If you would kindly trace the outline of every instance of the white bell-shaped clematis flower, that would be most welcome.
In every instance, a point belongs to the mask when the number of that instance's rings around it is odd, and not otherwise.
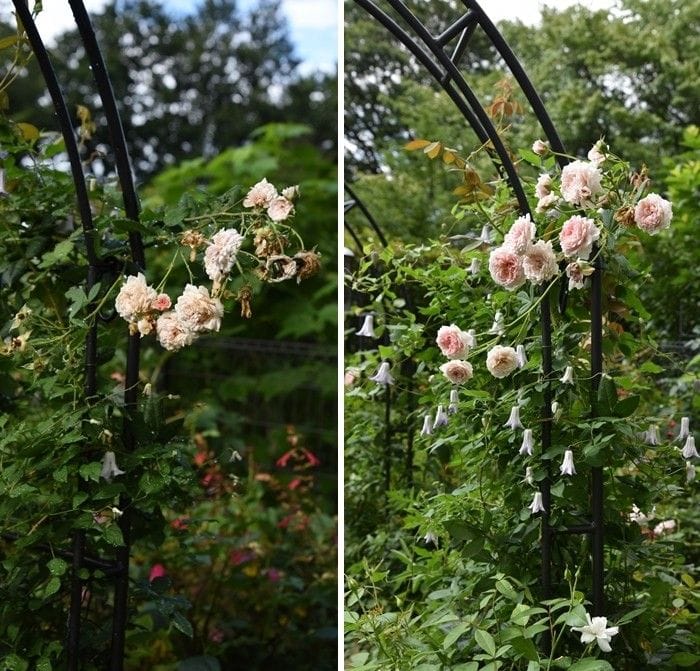
[[[390,373],[390,364],[387,362],[382,362],[376,374],[368,379],[375,382],[378,384],[389,385],[394,384],[394,379]]]
[[[493,323],[489,332],[491,334],[501,335],[505,332],[503,315],[501,311],[496,311]]]
[[[518,454],[532,456],[533,454],[533,435],[531,429],[525,429],[524,431],[522,444]]]
[[[520,344],[516,348],[516,355],[518,363],[519,368],[523,368],[527,364],[528,360],[526,354],[524,345]]]
[[[466,340],[467,343],[470,348],[475,348],[477,343],[476,337],[476,333],[475,329],[469,329],[466,334],[467,337]]]
[[[679,434],[677,437],[677,441],[682,441],[686,439],[690,435],[689,424],[689,417],[681,417],[681,424]]]
[[[113,477],[124,474],[124,471],[120,470],[116,462],[115,453],[112,451],[106,451],[102,461],[101,477],[110,482]]]
[[[576,474],[573,458],[573,450],[566,450],[564,454],[562,465],[560,467],[560,475],[568,475],[570,476]]]
[[[457,389],[452,389],[450,392],[450,402],[448,408],[448,414],[450,415],[458,413],[459,394]]]
[[[512,430],[524,428],[521,422],[520,417],[520,409],[518,405],[514,405],[511,409],[509,418],[507,422],[502,426],[508,427]]]
[[[473,275],[478,275],[481,270],[481,260],[477,258],[473,258],[470,265],[469,269],[469,273]]]
[[[423,538],[424,543],[427,545],[431,545],[438,546],[438,536],[431,531],[428,531]]]
[[[556,400],[551,403],[551,411],[552,417],[556,416],[559,409],[559,404]]]
[[[525,478],[524,476],[523,482],[524,482],[530,485],[534,485],[534,472],[533,467],[529,466],[527,468],[526,466]]]
[[[607,627],[607,617],[592,617],[587,612],[586,616],[587,620],[587,624],[581,627],[572,627],[572,630],[581,633],[581,643],[587,644],[595,641],[603,652],[611,652],[610,642],[613,636],[618,634],[619,627]]]
[[[482,243],[489,244],[492,242],[492,237],[491,228],[489,224],[485,224],[482,228],[479,238]]]
[[[427,414],[424,418],[423,426],[420,433],[421,436],[428,436],[433,434],[432,426],[432,420],[431,415]]]
[[[447,425],[449,420],[447,415],[444,409],[443,405],[438,405],[437,411],[433,425],[433,429],[439,428],[439,427]]]
[[[542,493],[538,491],[534,495],[533,500],[529,507],[533,515],[539,512],[545,512],[545,509],[543,503],[542,497]]]
[[[699,458],[700,456],[697,451],[695,444],[694,436],[690,435],[686,438],[686,442],[682,450],[682,455],[684,459],[689,460],[692,458]]]
[[[363,325],[360,330],[356,332],[356,335],[375,339],[376,337],[374,330],[374,319],[373,315],[369,314],[364,317]]]
[[[569,384],[574,385],[574,381],[573,366],[566,366],[564,374],[560,380],[561,384]]]
[[[658,425],[650,424],[648,428],[644,433],[644,440],[647,445],[657,446],[661,443],[660,439]]]
[[[690,461],[686,461],[686,482],[689,483],[695,479],[696,475],[696,467]]]

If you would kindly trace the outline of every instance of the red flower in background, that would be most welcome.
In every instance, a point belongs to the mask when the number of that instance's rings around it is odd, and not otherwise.
[[[168,574],[164,565],[159,563],[156,563],[151,567],[149,575],[149,581],[152,582],[156,579],[164,577]]]

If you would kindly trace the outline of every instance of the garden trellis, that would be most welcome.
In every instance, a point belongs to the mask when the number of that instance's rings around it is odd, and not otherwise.
[[[125,544],[117,549],[113,561],[90,557],[87,552],[84,531],[75,531],[71,550],[59,553],[73,561],[66,642],[67,670],[75,671],[80,668],[80,638],[83,609],[83,590],[86,583],[79,574],[83,569],[100,570],[112,578],[114,587],[113,616],[109,658],[109,671],[123,670],[125,636],[128,614],[128,603],[130,544],[130,508],[128,500],[122,499],[119,506],[123,513],[118,522]],[[86,294],[102,280],[121,271],[121,266],[115,258],[97,256],[95,241],[96,234],[78,147],[67,105],[46,48],[27,3],[23,0],[13,0],[16,11],[40,68],[54,107],[68,155],[84,237],[88,261]],[[132,222],[139,223],[139,208],[129,155],[113,89],[91,22],[82,0],[68,0],[88,58],[106,118],[126,215]],[[140,335],[136,333],[128,336],[124,399],[125,417],[123,429],[123,442],[125,451],[132,452],[137,444],[129,415],[136,408],[140,352]],[[99,315],[89,329],[85,343],[84,394],[87,409],[97,393],[97,330],[100,322],[108,321],[112,315]],[[145,271],[145,255],[140,233],[133,231],[128,234],[132,264],[135,272]]]
[[[530,207],[515,166],[494,125],[460,70],[459,63],[468,48],[471,37],[480,29],[503,60],[525,95],[562,169],[568,161],[563,145],[542,101],[517,58],[498,30],[476,1],[463,0],[464,13],[438,35],[433,35],[402,0],[386,0],[393,13],[387,13],[373,0],[355,0],[356,4],[372,17],[397,39],[440,86],[473,130],[513,192],[521,215],[531,215]],[[603,517],[604,495],[604,472],[601,466],[592,467],[590,483],[590,518],[586,523],[559,528],[550,525],[552,465],[547,461],[547,477],[540,483],[544,510],[541,514],[541,586],[543,599],[551,598],[553,590],[552,569],[552,549],[557,534],[583,534],[591,537],[592,582],[591,595],[593,615],[602,615],[604,611],[604,538]],[[595,246],[592,254],[594,271],[591,277],[590,324],[591,416],[595,415],[595,404],[602,375],[602,260]],[[546,452],[551,446],[553,385],[552,366],[552,317],[549,302],[542,299],[540,306],[543,394],[543,404],[541,412],[542,451]],[[563,287],[559,302],[561,313],[566,309],[566,293]]]

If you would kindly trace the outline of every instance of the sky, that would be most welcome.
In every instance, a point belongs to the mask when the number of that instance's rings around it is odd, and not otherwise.
[[[336,0],[282,0],[284,11],[289,20],[292,40],[302,61],[301,71],[305,72],[314,71],[319,69],[330,72],[336,69],[337,51],[338,4]],[[47,43],[64,30],[73,26],[73,18],[67,0],[43,0],[43,9],[37,22],[42,35]],[[174,12],[189,12],[197,6],[197,0],[164,0],[164,5]],[[89,12],[97,11],[106,4],[107,0],[85,0],[85,5]],[[239,0],[239,7],[245,10],[257,4],[257,0]]]

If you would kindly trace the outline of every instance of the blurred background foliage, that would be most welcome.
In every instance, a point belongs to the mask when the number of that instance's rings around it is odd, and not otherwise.
[[[326,72],[302,70],[279,0],[262,0],[244,12],[234,0],[203,0],[188,14],[172,14],[166,2],[113,1],[92,18],[121,111],[143,207],[142,219],[152,231],[160,226],[161,208],[173,210],[180,202],[222,194],[238,183],[243,192],[264,177],[279,187],[300,184],[295,223],[307,247],[321,253],[322,272],[298,286],[280,284],[253,286],[252,320],[243,320],[234,310],[225,317],[220,334],[174,355],[144,341],[140,382],[150,382],[163,405],[163,426],[183,426],[186,461],[176,467],[188,496],[173,497],[163,491],[163,510],[135,529],[132,605],[137,611],[127,635],[127,669],[196,671],[235,668],[243,661],[248,669],[288,668],[335,669],[337,636],[337,271],[337,76]],[[60,151],[44,167],[45,183],[18,171],[22,155],[11,149],[12,179],[7,185],[14,208],[20,201],[36,213],[37,229],[22,234],[33,245],[2,263],[3,320],[18,310],[12,290],[33,255],[49,252],[64,239],[75,201]],[[85,105],[96,126],[82,144],[85,171],[102,186],[114,183],[113,160],[101,107],[76,30],[61,35],[50,50],[70,110]],[[58,127],[36,63],[31,59],[2,97],[3,133],[19,121],[41,130],[40,144],[55,140]],[[12,629],[0,649],[17,669],[23,669],[22,632],[41,625],[46,641],[64,637],[65,593],[52,596],[52,609],[28,622],[2,623]],[[15,396],[21,385],[11,376],[12,362],[2,360],[1,408],[10,422],[20,419],[29,426],[42,419],[31,400]],[[95,657],[109,635],[109,582],[98,576],[90,584],[90,623],[96,630]],[[117,349],[113,361],[102,369],[108,386],[120,383],[126,339],[105,327],[99,346]],[[61,271],[48,275],[61,305],[65,288],[80,281],[82,270],[57,258]],[[159,277],[170,259],[168,249],[148,248],[148,276]],[[16,32],[7,7],[2,7],[1,37]],[[188,282],[184,269],[170,276],[174,285]],[[11,555],[13,546],[0,544],[0,557]],[[59,398],[43,407],[58,414]],[[33,557],[19,559],[29,572]]]

